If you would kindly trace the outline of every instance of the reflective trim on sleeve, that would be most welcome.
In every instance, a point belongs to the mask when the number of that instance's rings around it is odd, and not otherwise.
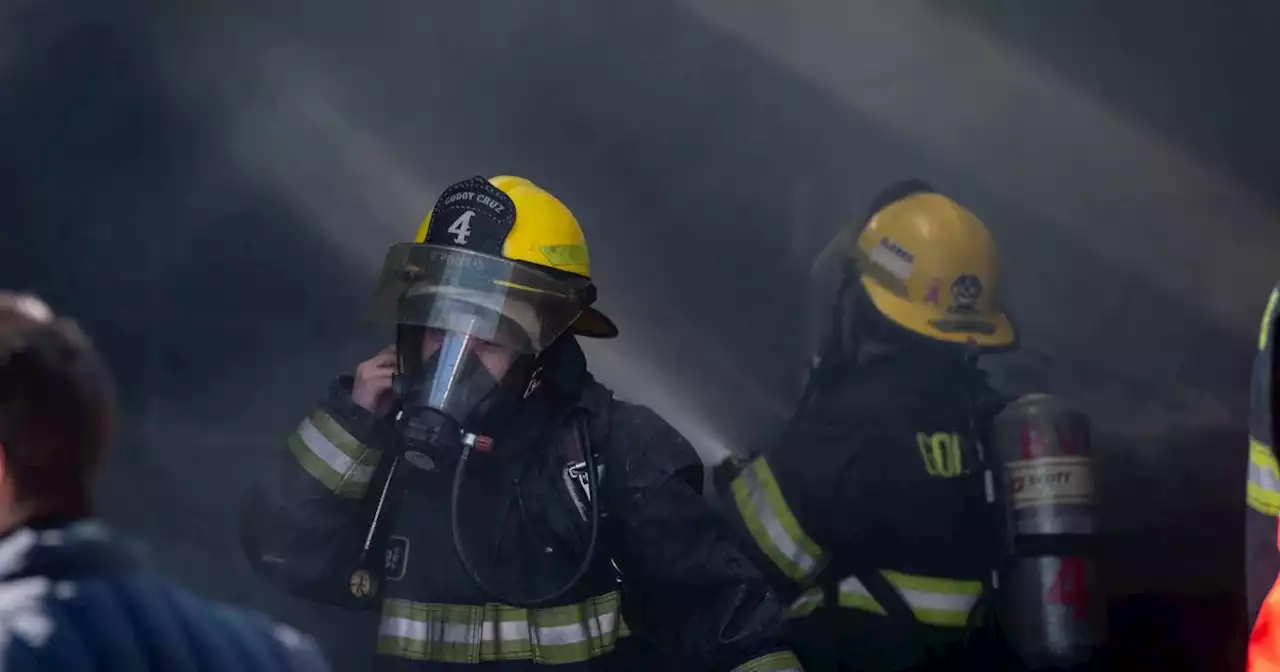
[[[981,581],[959,580],[911,575],[882,569],[881,574],[899,593],[919,622],[944,627],[961,627],[967,624],[968,618],[982,591]],[[885,615],[886,611],[875,599],[857,577],[849,577],[840,581],[838,601],[839,606]]]
[[[764,457],[757,459],[740,472],[732,484],[735,503],[741,517],[758,546],[785,575],[798,582],[803,582],[817,574],[825,562],[824,554],[820,547],[808,537],[786,503],[780,488]]]
[[[326,413],[317,409],[304,419],[288,441],[289,448],[302,467],[330,490],[341,497],[357,499],[363,496],[372,478],[382,451],[367,448],[346,431],[341,425]]]
[[[886,611],[871,595],[863,583],[856,577],[851,576],[840,581],[839,586],[838,604],[842,607],[857,609],[885,615]]]
[[[978,581],[915,576],[883,569],[882,574],[900,593],[920,622],[936,626],[959,627],[966,625],[970,613],[982,592],[982,583]]]
[[[755,659],[733,668],[732,672],[804,672],[797,658],[790,651],[782,651],[769,654]]]
[[[808,590],[801,594],[791,605],[787,614],[787,618],[802,618],[809,615],[824,603],[824,591],[819,586]]]
[[[1275,455],[1269,446],[1251,437],[1246,501],[1249,507],[1267,516],[1276,517],[1280,514],[1280,472]]]
[[[1260,352],[1266,350],[1269,344],[1270,334],[1278,305],[1280,305],[1280,286],[1272,290],[1263,317],[1260,329],[1258,344],[1258,349]]]
[[[496,604],[464,605],[421,603],[398,599],[384,600],[377,653],[406,659],[469,664],[498,661],[529,660],[545,664],[561,664],[582,662],[605,655],[613,650],[618,639],[626,634],[626,625],[621,622],[619,593],[615,591],[577,604],[530,610]]]

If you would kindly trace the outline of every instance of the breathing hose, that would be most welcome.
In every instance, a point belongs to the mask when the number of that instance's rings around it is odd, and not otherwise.
[[[563,596],[581,581],[589,570],[594,559],[598,538],[600,513],[599,506],[600,493],[598,489],[597,474],[594,451],[589,448],[583,451],[586,464],[590,507],[590,537],[583,559],[572,577],[562,586],[544,596],[527,599],[519,599],[502,594],[490,586],[480,575],[467,556],[462,539],[459,515],[461,486],[465,476],[466,466],[474,445],[474,439],[463,441],[462,451],[456,467],[451,489],[450,504],[450,517],[454,549],[458,559],[464,570],[475,585],[492,600],[498,603],[523,608],[534,608],[553,601]]]

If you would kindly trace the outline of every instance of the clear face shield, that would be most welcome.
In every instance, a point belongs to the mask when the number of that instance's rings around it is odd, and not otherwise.
[[[395,390],[404,412],[432,409],[464,427],[514,376],[520,365],[538,354],[564,333],[587,305],[584,294],[587,283],[556,277],[509,260],[467,250],[420,244],[395,245],[388,253],[371,315],[372,319],[396,324],[399,367]]]

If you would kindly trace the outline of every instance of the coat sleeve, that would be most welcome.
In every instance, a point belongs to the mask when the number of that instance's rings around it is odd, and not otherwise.
[[[853,418],[845,405],[836,401],[819,399],[800,408],[772,449],[737,469],[727,488],[721,493],[721,506],[743,549],[761,566],[781,597],[794,608],[804,608],[810,601],[801,599],[831,559],[847,547],[857,547],[859,543],[849,525],[830,526],[831,511],[867,510],[850,500],[869,498],[864,485],[849,480],[864,445],[880,428]]]
[[[1273,290],[1263,315],[1251,378],[1249,430],[1249,453],[1247,470],[1245,522],[1246,544],[1246,593],[1249,622],[1252,624],[1280,572],[1280,549],[1277,544],[1278,516],[1280,512],[1280,469],[1277,465],[1276,449],[1277,435],[1274,408],[1278,369],[1275,357],[1275,340],[1280,328],[1280,284]]]
[[[616,402],[605,461],[605,510],[609,517],[608,537],[612,554],[623,578],[624,599],[630,602],[640,619],[635,630],[656,641],[692,669],[764,672],[801,669],[798,662],[782,642],[783,611],[763,576],[735,546],[728,529],[699,492],[703,476],[703,465],[689,443],[651,410]]]
[[[371,488],[383,451],[369,446],[382,445],[384,424],[350,400],[350,376],[337,379],[315,409],[303,419],[250,490],[242,513],[241,532],[242,545],[254,569],[280,588],[305,599],[350,608],[362,608],[364,603],[351,599],[347,583],[357,564],[371,514],[370,500],[377,488]]]

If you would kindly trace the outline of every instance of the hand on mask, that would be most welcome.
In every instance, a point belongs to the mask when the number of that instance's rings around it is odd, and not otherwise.
[[[390,411],[395,401],[392,387],[394,375],[396,371],[396,348],[392,344],[371,358],[359,364],[355,370],[351,396],[354,403],[378,416],[384,415]]]

